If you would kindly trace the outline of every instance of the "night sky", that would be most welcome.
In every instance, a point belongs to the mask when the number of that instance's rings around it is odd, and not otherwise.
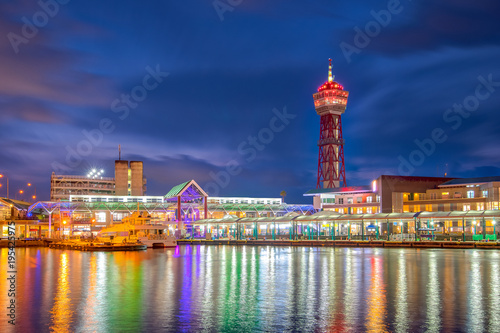
[[[301,195],[316,185],[319,129],[319,119],[314,110],[312,95],[327,78],[328,58],[332,57],[335,79],[351,93],[343,122],[347,185],[364,185],[382,174],[402,174],[464,177],[500,175],[500,124],[498,118],[500,99],[500,1],[429,0],[351,1],[242,0],[168,1],[41,0],[48,2],[45,15],[37,1],[2,0],[0,6],[0,171],[10,177],[11,195],[30,181],[36,185],[40,200],[49,200],[50,173],[85,174],[91,167],[104,168],[106,176],[114,177],[114,160],[118,158],[118,144],[122,146],[122,159],[144,161],[149,195],[163,195],[174,185],[193,178],[212,195],[233,196],[279,197],[280,190],[288,191],[288,203],[309,203],[311,199]],[[414,140],[425,142],[424,153],[414,152],[418,147]],[[411,167],[401,165],[401,159],[415,161]],[[435,131],[438,143],[429,143]],[[0,195],[7,194],[3,180]]]

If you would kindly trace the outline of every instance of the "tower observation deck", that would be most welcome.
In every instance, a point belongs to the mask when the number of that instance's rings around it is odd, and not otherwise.
[[[313,95],[316,111],[320,118],[320,132],[318,144],[319,150],[318,165],[317,188],[334,188],[342,186],[346,186],[346,181],[344,159],[344,141],[342,133],[342,127],[341,116],[345,111],[349,92],[344,90],[343,86],[333,80],[331,59],[329,59],[329,66],[328,81],[319,87],[317,92]]]

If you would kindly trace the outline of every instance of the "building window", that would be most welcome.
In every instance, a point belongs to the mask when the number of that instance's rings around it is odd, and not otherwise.
[[[368,214],[372,214],[373,212],[373,211],[372,207],[367,207],[367,212]]]
[[[339,198],[338,202],[339,204],[343,204],[344,202],[344,198]]]
[[[487,190],[483,190],[482,192],[482,196],[485,198],[489,197],[488,196],[488,191]]]
[[[464,204],[463,207],[463,211],[470,211],[470,204]]]
[[[351,197],[349,198],[347,198],[347,203],[349,204],[353,204],[353,198]]]
[[[366,202],[368,203],[372,203],[373,197],[372,196],[368,196]]]
[[[467,191],[467,198],[474,198],[474,191]]]
[[[442,199],[448,199],[449,197],[449,192],[442,192]]]
[[[357,208],[357,214],[363,214],[363,209],[361,208]]]
[[[430,196],[431,196],[431,200],[433,200],[437,199],[437,194],[435,193],[431,193]]]
[[[376,202],[380,202],[380,197],[378,194],[376,197]]]
[[[356,198],[357,202],[358,203],[362,203],[362,197],[358,197]]]
[[[428,204],[430,205],[425,205],[425,211],[432,212],[432,205]]]
[[[475,210],[484,210],[484,203],[477,203],[477,209]]]

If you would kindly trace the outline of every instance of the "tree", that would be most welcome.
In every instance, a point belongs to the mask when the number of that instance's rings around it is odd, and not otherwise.
[[[286,197],[287,193],[286,191],[282,191],[281,190],[280,195],[282,198],[284,204],[285,200],[284,202],[285,199],[285,195]]]

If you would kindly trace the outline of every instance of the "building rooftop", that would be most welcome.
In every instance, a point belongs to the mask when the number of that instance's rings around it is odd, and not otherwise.
[[[303,196],[313,196],[317,194],[331,193],[334,194],[336,193],[341,194],[346,193],[367,192],[373,192],[371,186],[348,186],[350,187],[328,188],[312,189],[303,194],[305,195]]]
[[[446,182],[438,186],[454,186],[459,185],[476,184],[481,183],[496,182],[500,182],[500,176],[494,176],[490,177],[482,177],[472,178],[454,179]]]

